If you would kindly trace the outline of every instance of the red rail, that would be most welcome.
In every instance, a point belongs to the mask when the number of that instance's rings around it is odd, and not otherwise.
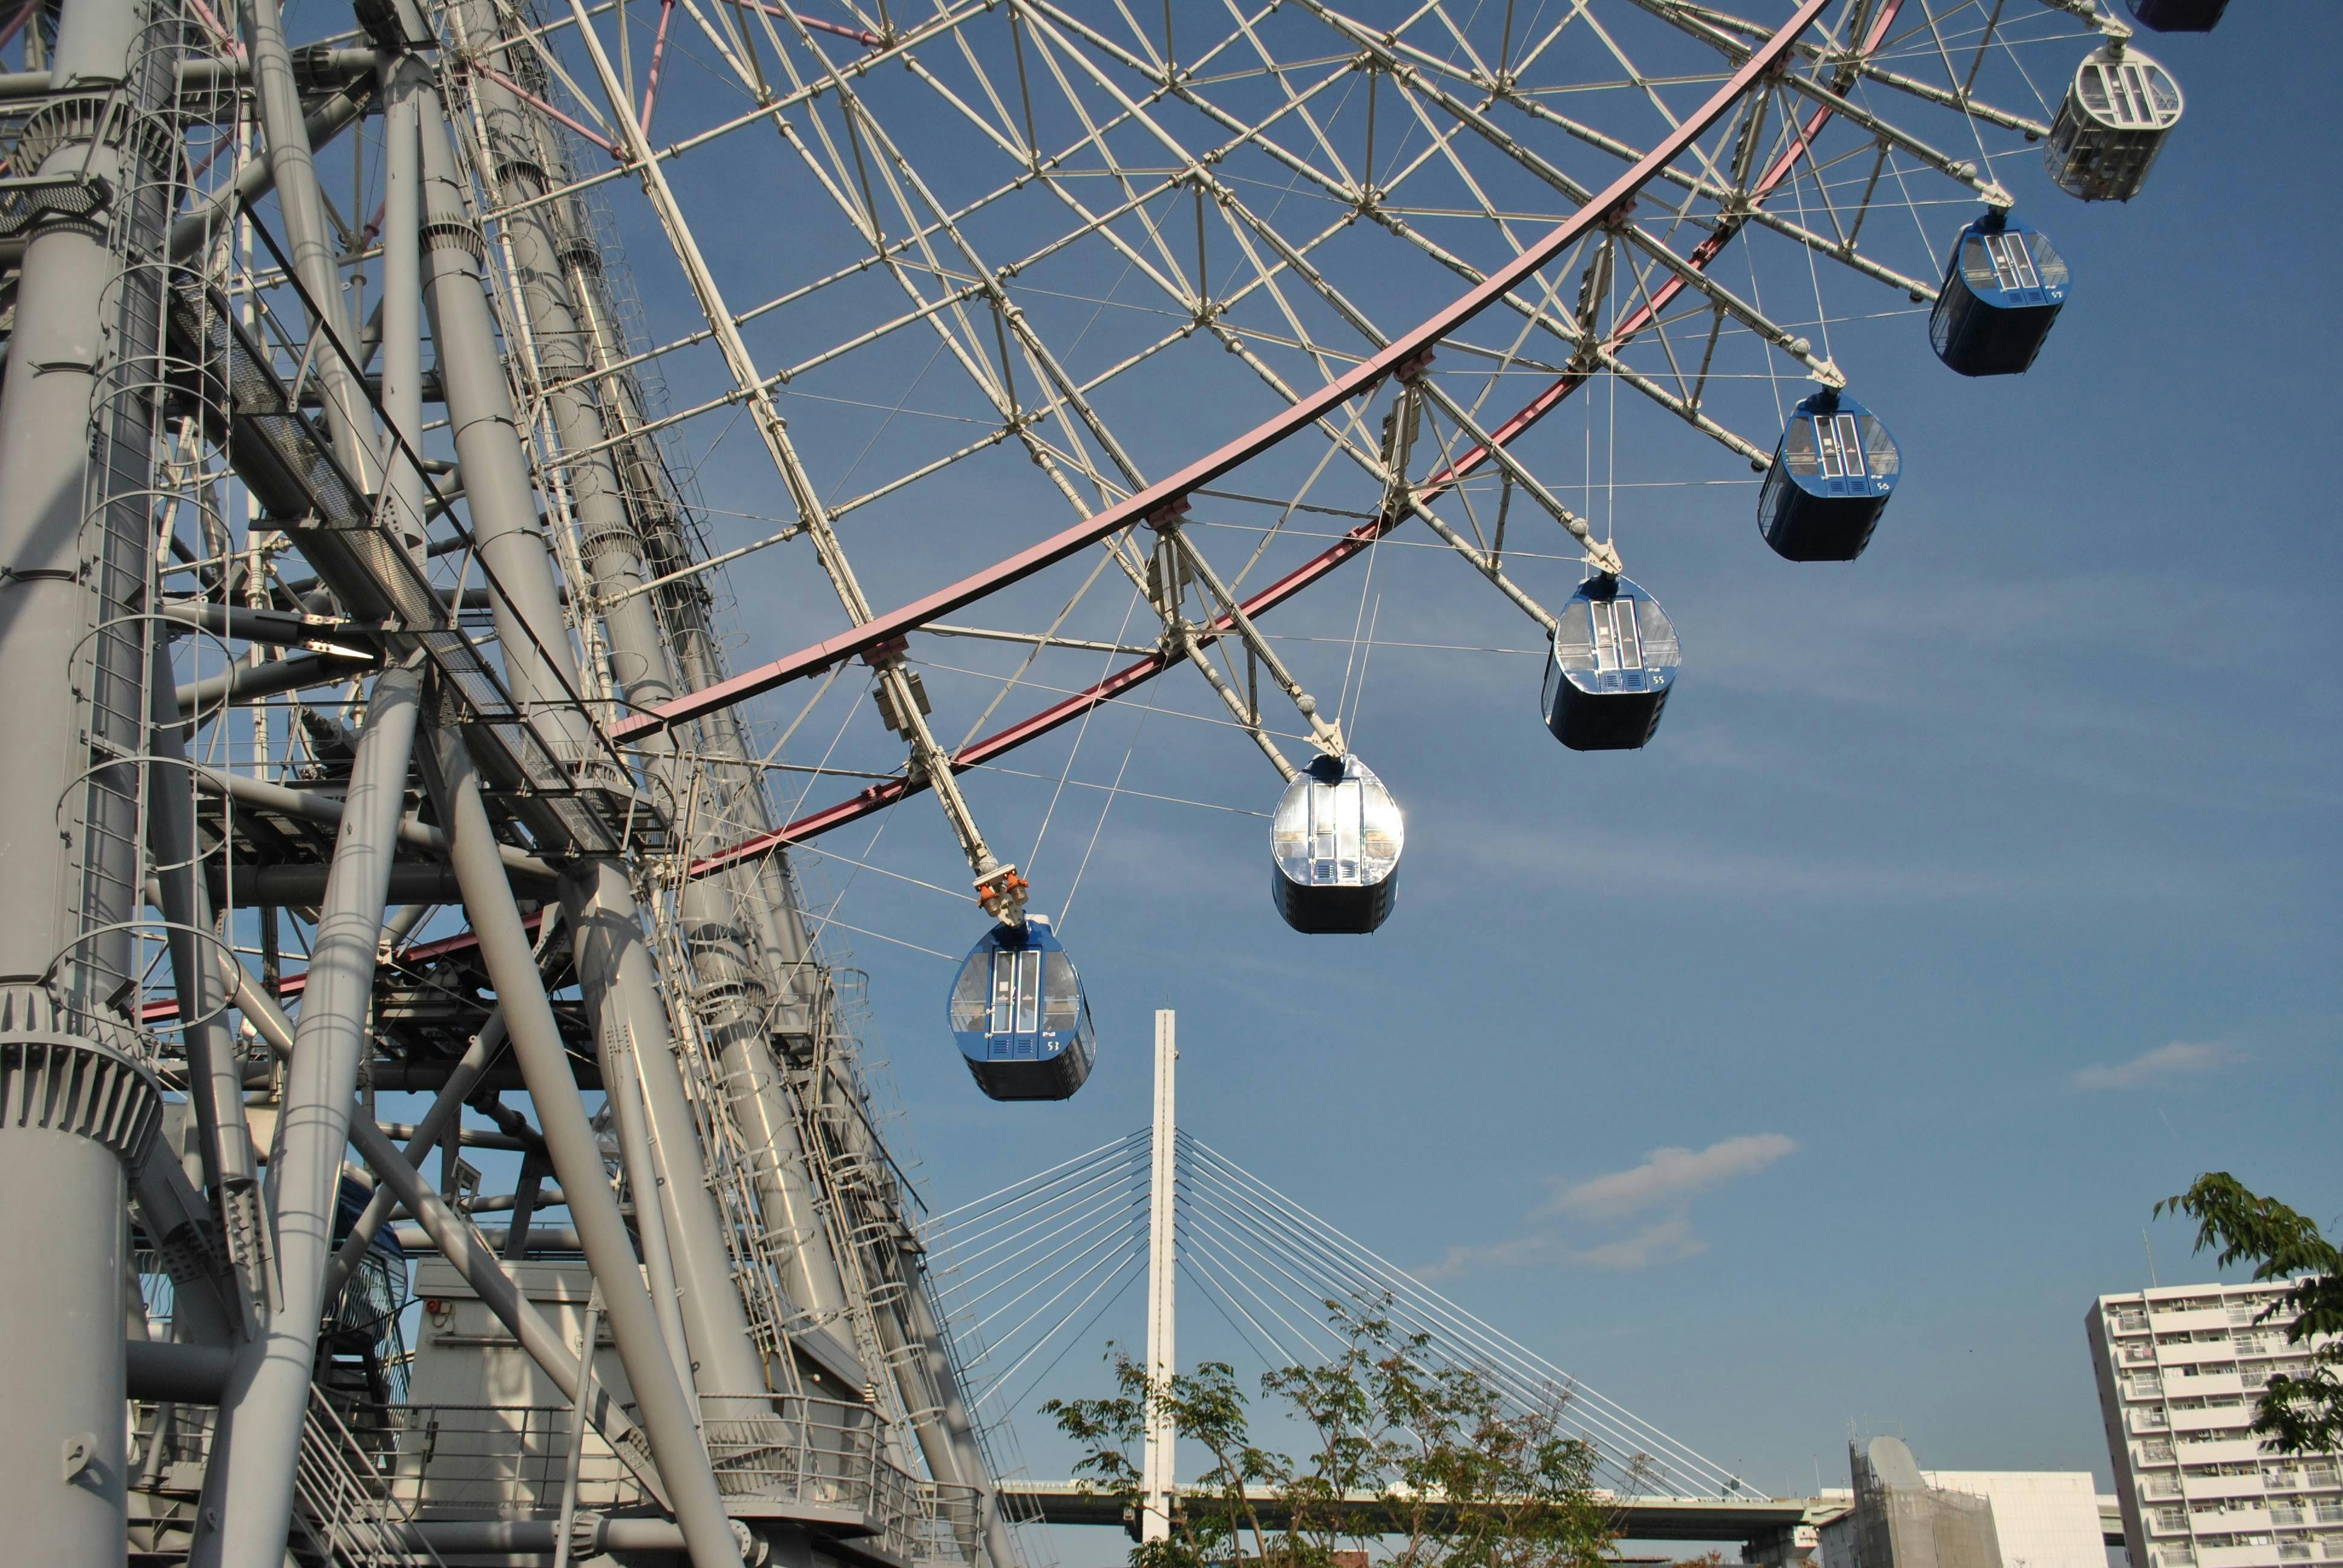
[[[1123,695],[1182,661],[1157,652],[1118,669],[1096,684],[991,735],[971,742],[950,759],[955,774],[983,765]],[[689,874],[699,877],[860,819],[927,788],[924,783],[891,779],[782,827],[726,848],[694,862]],[[1477,446],[1429,476],[1417,493],[1426,501],[1461,482],[1487,464],[1493,447],[1509,446],[1588,380],[1586,374],[1572,373],[1560,377],[1493,431],[1489,444]],[[1402,510],[1363,522],[1327,549],[1243,602],[1246,618],[1255,618],[1327,575],[1405,520]],[[1832,113],[1823,106],[1811,113],[1795,144],[1779,156],[1752,188],[1753,200],[1762,203],[1780,187]],[[1614,350],[1647,328],[1689,284],[1674,275],[1615,326],[1606,347]],[[1816,8],[1809,5],[1750,58],[1726,85],[1729,93],[1745,88],[1752,65],[1774,63],[1811,20]],[[1704,271],[1745,225],[1746,219],[1726,219],[1687,257],[1692,266]],[[1621,181],[1605,192],[1555,234],[1582,232],[1586,214],[1609,214],[1622,199]],[[1889,0],[1875,19],[1863,45],[1866,53],[1877,46],[1900,8],[1901,0]],[[1233,618],[1222,614],[1198,632],[1200,647],[1233,630]],[[1730,102],[1720,93],[1690,125],[1704,132]],[[1656,152],[1635,166],[1626,177],[1644,184],[1655,166]],[[1124,511],[1185,478],[1191,470],[1125,504]],[[784,659],[734,680],[753,679],[791,662]],[[943,591],[956,595],[970,582],[990,581],[991,573]],[[1388,350],[1370,365],[1401,361]],[[1559,253],[1551,235],[1538,249]],[[1422,341],[1422,329],[1400,341],[1412,344]],[[1204,461],[1215,463],[1242,441]],[[1478,298],[1489,286],[1486,283],[1465,299]],[[1153,509],[1159,500],[1139,509],[1138,516]],[[940,608],[926,618],[949,612]],[[791,657],[803,659],[814,649]],[[773,684],[795,676],[780,675]]]
[[[1756,79],[1780,61],[1830,0],[1805,0],[1787,23],[1751,55],[1707,103],[1576,214],[1446,307],[1397,337],[1380,352],[1218,450],[1118,504],[970,578],[789,655],[696,691],[612,727],[610,739],[625,741],[732,706],[764,691],[815,674],[910,632],[1043,569],[1185,498],[1332,411],[1342,402],[1367,391],[1410,360],[1454,332],[1609,217],[1725,114]]]

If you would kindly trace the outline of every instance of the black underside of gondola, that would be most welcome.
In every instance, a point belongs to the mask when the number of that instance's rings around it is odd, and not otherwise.
[[[1272,869],[1272,899],[1281,916],[1291,928],[1305,934],[1364,934],[1373,932],[1388,918],[1395,904],[1397,871],[1369,886],[1303,886],[1296,884],[1273,866]]]

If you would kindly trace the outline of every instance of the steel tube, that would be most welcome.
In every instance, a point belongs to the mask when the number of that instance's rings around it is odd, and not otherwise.
[[[592,271],[575,257],[590,231],[572,203],[538,200],[568,176],[538,111],[493,78],[473,84],[508,218],[503,230],[548,414],[564,449],[590,454],[568,470],[583,560],[600,591],[612,676],[630,707],[657,706],[699,675],[704,630],[688,607],[675,607],[664,628],[653,597],[629,591],[648,581],[640,495],[631,508],[608,437],[629,411],[616,377],[603,378],[600,401],[587,394],[598,369],[614,356]],[[791,1304],[825,1321],[846,1310],[845,1294],[807,1175],[799,1127],[786,1101],[768,1034],[773,1001],[789,991],[787,974],[776,987],[741,924],[741,911],[760,902],[750,886],[728,883],[687,888],[681,910],[686,943],[699,978],[699,1010],[731,1111],[751,1155],[751,1173],[768,1232],[783,1242]],[[678,762],[664,735],[648,740],[651,769],[666,778],[674,799],[713,799],[696,832],[713,848],[749,811],[762,825],[765,805],[760,779],[722,761]],[[726,714],[701,727],[691,750],[719,759],[742,758],[737,728]],[[496,7],[475,0],[463,11],[468,33],[482,39],[503,32]]]
[[[152,719],[149,743],[158,762],[149,784],[147,833],[154,855],[156,889],[166,920],[187,1068],[187,1093],[196,1117],[205,1181],[234,1270],[245,1328],[257,1328],[266,1305],[266,1235],[261,1216],[258,1165],[243,1105],[241,1074],[225,1013],[230,999],[216,959],[236,962],[226,949],[209,950],[213,926],[211,903],[201,866],[194,807],[196,784],[178,726],[167,639],[157,638],[150,644]]]
[[[528,1085],[556,1175],[569,1199],[573,1222],[598,1284],[646,1432],[696,1568],[732,1568],[739,1553],[689,1404],[667,1355],[652,1305],[615,1198],[607,1184],[601,1149],[588,1123],[530,944],[494,849],[495,839],[470,758],[454,737],[434,757],[442,807],[450,824],[452,858],[464,879],[466,909],[505,1013],[514,1052]]]
[[[216,1405],[227,1380],[236,1352],[227,1346],[133,1339],[126,1342],[126,1393],[130,1399]]]
[[[203,716],[203,710],[225,704],[253,701],[270,695],[346,680],[376,668],[380,661],[370,655],[317,652],[305,652],[256,665],[236,664],[225,673],[178,685],[175,691],[176,712],[172,722],[192,721]]]
[[[506,1037],[503,1010],[499,1005],[450,1071],[408,1141],[405,1157],[415,1163],[437,1143],[450,1121],[459,1116],[464,1101],[504,1048]],[[389,1219],[397,1201],[393,1193],[377,1187],[330,1267],[327,1289],[329,1296],[346,1283],[377,1232]]]
[[[419,559],[426,545],[426,485],[413,458],[421,457],[423,389],[420,234],[422,206],[419,121],[422,106],[416,82],[425,67],[411,56],[387,57],[382,71],[385,99],[384,213],[382,235],[381,397],[386,422],[380,462],[390,500],[389,518],[407,548]]]
[[[376,487],[376,439],[371,408],[343,351],[355,355],[357,344],[347,319],[336,244],[317,184],[312,152],[277,0],[241,0],[240,26],[250,64],[255,96],[291,261],[313,313],[312,330],[331,339],[317,345],[311,364],[327,393],[326,423],[335,456],[362,491]]]
[[[186,258],[199,250],[216,235],[220,226],[232,221],[243,206],[268,191],[276,182],[275,167],[267,158],[251,161],[233,182],[173,224],[168,246],[174,258]],[[325,145],[362,116],[371,95],[371,88],[362,81],[342,89],[303,120],[306,144],[312,151]]]
[[[704,1176],[696,1121],[673,1049],[662,995],[627,874],[616,862],[595,860],[572,868],[560,883],[582,990],[602,1041],[606,1085],[627,1070],[621,1052],[632,1054],[641,1087],[644,1129],[655,1164],[684,1321],[703,1394],[740,1395],[766,1392],[766,1379],[750,1341],[724,1233],[724,1220]]]
[[[225,1397],[205,1491],[206,1506],[191,1550],[191,1568],[279,1568],[286,1547],[296,1462],[309,1399],[311,1371],[359,1063],[364,1056],[378,937],[417,725],[422,676],[414,666],[400,666],[376,679],[355,759],[345,813],[316,934],[267,1181],[279,1302],[265,1332],[244,1347]]]
[[[117,1060],[103,1040],[126,1020],[81,943],[92,927],[136,918],[144,883],[136,848],[146,824],[88,809],[104,747],[144,752],[148,666],[135,615],[151,583],[145,507],[135,520],[86,513],[93,457],[144,460],[143,398],[124,389],[149,371],[148,323],[129,321],[133,292],[102,229],[59,212],[35,215],[19,266],[7,376],[0,386],[0,642],[12,678],[0,686],[0,731],[9,736],[11,763],[0,775],[0,871],[13,895],[0,901],[0,967],[12,1025],[1,1040],[0,1254],[15,1261],[0,1299],[0,1342],[12,1349],[0,1436],[0,1507],[12,1558],[69,1568],[118,1568],[126,1552],[124,1298],[126,1276],[127,1148],[75,1123],[85,1068],[112,1075]],[[155,73],[137,47],[143,17],[132,0],[73,0],[61,11],[52,66],[58,81],[87,81],[107,107],[50,145],[37,167],[10,167],[11,176],[96,176],[109,183],[125,231],[135,233],[157,195],[147,170],[125,154],[120,129],[144,129]],[[84,635],[95,625],[114,647],[94,658]],[[94,710],[100,678],[113,712]]]
[[[427,302],[478,553],[501,588],[495,617],[508,685],[558,754],[577,761],[599,749],[582,711],[572,699],[579,686],[548,543],[538,518],[536,498],[478,268],[478,238],[464,206],[461,177],[436,92],[427,84],[417,86],[427,251],[424,259]],[[672,1050],[666,1009],[627,876],[616,863],[588,862],[572,869],[562,883],[582,987],[602,1042],[606,1083],[614,1078],[608,1060],[621,1040],[634,1042],[653,1148],[682,1157],[654,1187],[661,1195],[700,1390],[709,1393],[749,1394],[767,1392],[725,1245],[722,1212],[699,1172],[697,1129]]]
[[[685,1387],[698,1387],[690,1366],[689,1334],[683,1321],[667,1219],[666,1179],[649,1136],[635,1042],[629,1040],[622,1043],[610,1039],[598,1054],[605,1064],[605,1084],[629,1192],[632,1198],[646,1274],[665,1339]]]

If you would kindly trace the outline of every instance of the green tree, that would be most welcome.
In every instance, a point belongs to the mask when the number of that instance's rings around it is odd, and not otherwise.
[[[1193,1479],[1172,1539],[1134,1549],[1134,1568],[1336,1568],[1337,1553],[1368,1553],[1392,1568],[1595,1568],[1618,1535],[1613,1513],[1592,1486],[1594,1449],[1562,1429],[1568,1397],[1560,1390],[1527,1409],[1508,1398],[1490,1375],[1471,1367],[1428,1367],[1428,1337],[1398,1332],[1378,1307],[1326,1302],[1344,1351],[1324,1365],[1294,1365],[1262,1376],[1260,1391],[1269,1409],[1306,1435],[1305,1452],[1287,1456],[1254,1438],[1252,1408],[1231,1366],[1212,1362],[1158,1382],[1128,1356],[1110,1347],[1116,1392],[1101,1400],[1051,1401],[1042,1408],[1085,1452],[1075,1472],[1094,1494],[1114,1496],[1133,1511],[1140,1500],[1141,1445],[1151,1410],[1161,1411],[1182,1442],[1202,1447],[1211,1464]]]
[[[2294,1452],[2328,1452],[2343,1446],[2343,1342],[2333,1336],[2343,1335],[2343,1257],[2314,1221],[2277,1200],[2255,1194],[2227,1171],[2205,1172],[2187,1191],[2157,1203],[2154,1213],[2182,1212],[2198,1221],[2196,1251],[2217,1250],[2217,1266],[2252,1261],[2255,1281],[2293,1281],[2291,1290],[2260,1314],[2258,1322],[2288,1312],[2288,1340],[2294,1345],[2312,1345],[2308,1372],[2273,1376],[2259,1400],[2253,1430],[2265,1435],[2273,1448]]]

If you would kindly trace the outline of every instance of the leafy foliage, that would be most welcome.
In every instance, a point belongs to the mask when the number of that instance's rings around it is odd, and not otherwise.
[[[2287,1339],[2294,1345],[2314,1344],[2308,1374],[2274,1376],[2261,1396],[2254,1426],[2276,1449],[2296,1452],[2328,1452],[2343,1446],[2343,1342],[2332,1337],[2343,1334],[2343,1256],[2314,1221],[2275,1199],[2257,1195],[2227,1171],[2203,1173],[2187,1191],[2159,1201],[2154,1213],[2182,1212],[2199,1221],[2196,1251],[2218,1250],[2215,1261],[2223,1268],[2251,1261],[2256,1281],[2292,1280],[2292,1288],[2256,1321],[2291,1312]]]
[[[1161,1412],[1181,1440],[1202,1446],[1212,1463],[1192,1483],[1171,1540],[1142,1544],[1131,1554],[1134,1568],[1345,1568],[1375,1543],[1374,1559],[1393,1568],[1595,1568],[1617,1535],[1612,1514],[1590,1484],[1596,1454],[1589,1443],[1563,1432],[1564,1390],[1529,1409],[1509,1401],[1492,1378],[1471,1367],[1427,1367],[1427,1336],[1400,1334],[1378,1307],[1350,1307],[1325,1302],[1346,1349],[1325,1365],[1293,1365],[1262,1377],[1262,1395],[1312,1438],[1307,1455],[1288,1457],[1255,1441],[1249,1402],[1231,1366],[1214,1362],[1158,1382],[1121,1351],[1111,1352],[1117,1392],[1105,1399],[1049,1402],[1042,1410],[1086,1451],[1076,1474],[1098,1494],[1119,1496],[1135,1517],[1143,1476],[1137,1458],[1151,1411]]]

